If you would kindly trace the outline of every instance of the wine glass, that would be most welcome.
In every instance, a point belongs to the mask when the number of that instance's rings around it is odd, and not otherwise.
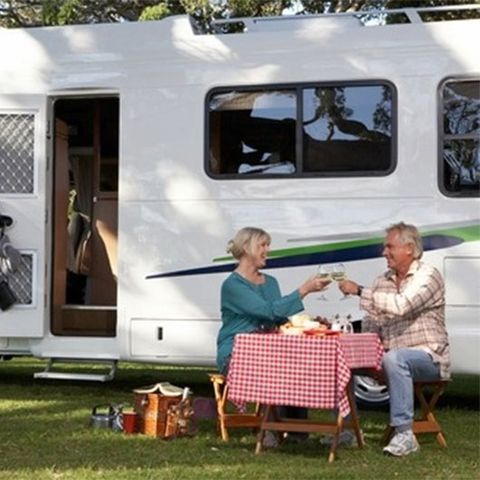
[[[336,281],[339,282],[343,281],[347,279],[346,269],[344,264],[340,263],[336,264],[332,267],[331,278]],[[344,294],[342,298],[340,298],[340,300],[344,300],[349,298],[349,296]]]
[[[327,281],[331,279],[331,270],[329,266],[323,265],[319,265],[317,269],[317,273],[316,274],[317,278],[319,278],[323,281]],[[326,301],[328,300],[322,292],[318,300]]]

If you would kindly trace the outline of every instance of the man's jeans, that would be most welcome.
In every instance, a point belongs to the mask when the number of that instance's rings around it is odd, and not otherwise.
[[[409,348],[402,348],[404,349],[392,350],[385,354],[382,363],[389,389],[390,399],[390,426],[397,427],[410,428],[413,422],[414,412],[414,392],[413,381],[421,381],[440,380],[440,369],[439,364],[435,364],[429,354],[421,350]]]

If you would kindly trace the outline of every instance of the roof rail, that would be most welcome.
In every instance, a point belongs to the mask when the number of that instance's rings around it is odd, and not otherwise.
[[[362,18],[371,18],[377,16],[398,15],[402,15],[406,18],[407,22],[397,22],[400,23],[423,23],[422,13],[433,13],[457,11],[473,11],[478,10],[480,19],[480,4],[476,4],[456,5],[446,5],[430,7],[416,7],[389,9],[359,10],[361,11],[303,15],[290,15],[263,17],[245,17],[231,18],[212,20],[211,25],[212,31],[217,34],[228,33],[243,33],[270,30],[273,23],[278,28],[281,22],[284,28],[295,28],[298,24],[298,22],[322,19],[327,19],[336,22],[340,25],[361,27],[366,25]],[[240,31],[238,28],[232,32],[226,31],[229,26],[240,26]],[[241,29],[243,24],[243,32]],[[297,25],[293,26],[295,22]]]

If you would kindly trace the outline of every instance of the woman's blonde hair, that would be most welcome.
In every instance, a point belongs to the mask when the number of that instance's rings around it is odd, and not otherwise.
[[[226,249],[227,253],[231,253],[234,258],[238,260],[247,253],[252,255],[253,251],[253,246],[265,239],[270,245],[271,239],[269,234],[262,229],[254,227],[244,227],[237,232],[233,239],[228,242]]]

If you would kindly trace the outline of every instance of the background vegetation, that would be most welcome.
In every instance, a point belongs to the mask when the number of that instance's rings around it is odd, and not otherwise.
[[[300,14],[334,13],[352,11],[367,11],[372,9],[471,4],[480,4],[480,0],[160,0],[4,0],[0,0],[0,26],[11,27],[28,27],[46,25],[58,25],[145,20],[156,20],[172,15],[189,13],[207,30],[210,21],[214,19],[255,16],[281,15],[285,13]],[[441,15],[448,18],[453,15],[472,16],[478,17],[478,12],[453,13],[449,11]]]
[[[379,442],[388,418],[388,411],[359,411],[367,444],[364,449],[340,447],[336,462],[327,464],[327,448],[319,444],[319,436],[313,436],[303,445],[287,445],[255,456],[254,451],[255,437],[249,430],[231,430],[231,441],[225,445],[217,435],[214,420],[199,420],[197,436],[167,441],[138,435],[132,435],[91,428],[89,421],[93,406],[106,403],[133,403],[132,388],[166,380],[176,385],[192,387],[195,397],[213,397],[207,374],[209,370],[202,368],[171,368],[145,364],[122,364],[114,381],[106,384],[57,381],[33,380],[33,373],[43,369],[44,362],[30,358],[21,358],[0,363],[0,480],[129,479],[193,480],[206,479],[366,479],[371,480],[419,478],[437,480],[479,478],[479,378],[474,376],[456,376],[439,402],[438,417],[443,426],[448,444],[447,449],[440,448],[431,434],[420,436],[421,451],[404,458],[383,457]],[[314,415],[332,415],[326,411]]]

